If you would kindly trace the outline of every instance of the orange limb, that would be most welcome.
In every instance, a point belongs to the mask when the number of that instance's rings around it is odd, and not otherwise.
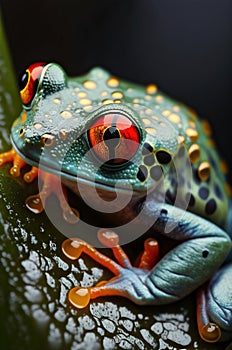
[[[45,203],[47,198],[53,193],[57,196],[62,210],[64,219],[69,223],[74,224],[79,221],[79,214],[77,210],[69,206],[67,199],[67,195],[66,190],[64,186],[60,185],[60,179],[54,175],[41,171],[36,167],[32,167],[31,170],[25,173],[23,178],[25,182],[30,183],[35,180],[39,175],[43,182],[43,186],[41,191],[37,194],[29,196],[26,200],[26,205],[29,210],[37,214],[41,213],[44,209]],[[0,166],[4,164],[13,162],[13,165],[10,170],[10,174],[14,177],[19,177],[21,173],[21,169],[27,164],[16,152],[13,147],[10,151],[0,154]]]
[[[148,238],[144,243],[144,251],[140,259],[139,268],[150,270],[154,267],[159,260],[160,259],[159,252],[159,245],[157,240],[156,239]]]
[[[69,206],[67,199],[67,195],[66,188],[60,184],[60,178],[54,175],[40,170],[39,173],[39,177],[43,180],[43,185],[41,191],[37,194],[29,196],[26,200],[26,205],[28,209],[37,214],[41,213],[44,209],[47,198],[53,193],[55,194],[59,201],[61,208],[63,212],[63,216],[66,221],[73,224],[79,221],[79,214],[77,210]],[[36,171],[32,168],[31,172],[30,172],[25,175],[36,176]]]
[[[19,177],[21,172],[21,168],[26,165],[26,162],[18,155],[14,149],[13,147],[10,151],[0,154],[0,166],[2,166],[4,164],[13,162],[13,165],[10,170],[10,174],[14,177]]]
[[[221,336],[221,331],[220,327],[216,324],[212,322],[210,322],[206,309],[206,299],[205,292],[204,288],[202,288],[198,291],[197,298],[197,318],[198,330],[201,337],[204,341],[211,343],[217,342],[220,340]]]
[[[74,260],[78,259],[82,253],[85,253],[103,266],[109,269],[115,276],[108,281],[100,281],[95,287],[87,288],[77,286],[71,289],[68,295],[69,302],[76,308],[83,308],[87,306],[91,299],[93,299],[104,296],[128,296],[128,287],[129,289],[132,282],[128,280],[130,273],[137,278],[142,275],[146,276],[148,272],[148,269],[152,268],[157,261],[158,257],[158,244],[156,240],[152,239],[146,240],[144,246],[144,252],[141,257],[140,268],[136,268],[132,266],[129,259],[123,249],[119,245],[119,237],[114,231],[107,229],[100,229],[98,232],[98,238],[100,242],[109,248],[111,248],[118,263],[117,263],[105,255],[101,253],[89,244],[79,239],[68,239],[63,242],[62,247],[63,252],[69,259]],[[138,281],[142,284],[141,280]]]
[[[119,275],[121,267],[115,262],[111,259],[97,250],[86,242],[80,239],[76,238],[77,239],[69,239],[65,240],[62,244],[62,250],[65,255],[70,259],[74,260],[78,259],[81,254],[84,253],[86,254],[99,263],[103,266],[109,269],[113,274],[118,275]]]
[[[24,178],[23,176],[25,182],[30,183],[34,181],[34,178],[35,180],[38,176],[38,168],[36,167],[32,167],[30,171],[24,174]]]

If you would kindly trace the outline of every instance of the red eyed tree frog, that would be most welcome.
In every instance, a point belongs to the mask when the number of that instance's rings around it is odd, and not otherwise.
[[[55,192],[60,200],[65,220],[75,224],[80,216],[76,208],[71,210],[65,198],[57,188],[58,179],[81,197],[78,185],[82,185],[90,201],[95,201],[95,213],[100,202],[92,194],[95,187],[102,198],[107,201],[109,207],[113,206],[116,188],[124,198],[131,197],[123,207],[115,207],[103,217],[102,229],[98,230],[98,238],[101,243],[112,249],[117,262],[104,255],[87,242],[77,238],[65,240],[62,247],[65,255],[72,259],[77,259],[83,251],[99,263],[111,270],[115,277],[90,288],[74,287],[69,294],[69,301],[77,308],[85,307],[91,299],[101,296],[123,296],[138,304],[159,305],[175,302],[198,288],[197,317],[199,332],[202,338],[209,342],[232,338],[232,265],[230,261],[231,241],[229,231],[231,224],[229,219],[230,191],[225,179],[226,166],[219,158],[212,140],[210,127],[206,121],[200,121],[192,110],[161,93],[153,83],[145,87],[118,79],[101,68],[94,68],[86,75],[76,78],[69,78],[58,64],[39,62],[28,67],[21,78],[20,91],[23,108],[22,112],[13,124],[11,133],[12,149],[0,155],[0,165],[12,161],[11,174],[16,177],[20,175],[21,168],[27,163],[32,166],[31,170],[23,175],[28,184],[38,176],[38,168],[42,168],[43,187],[39,194],[27,198],[26,203],[28,208],[37,213],[43,211],[43,204],[51,192]],[[144,250],[134,268],[119,243],[120,234],[104,227],[104,219],[122,227],[133,221],[135,226],[144,236]],[[134,235],[125,229],[123,235]]]

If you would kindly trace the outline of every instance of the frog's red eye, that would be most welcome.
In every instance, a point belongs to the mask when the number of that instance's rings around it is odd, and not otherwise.
[[[28,106],[32,101],[36,93],[40,77],[43,69],[46,64],[46,63],[41,62],[30,65],[22,74],[19,85],[20,89],[20,94],[23,105]]]
[[[128,117],[122,114],[118,113],[110,113],[102,116],[97,119],[88,131],[88,135],[90,143],[95,153],[100,159],[109,164],[121,164],[127,161],[133,157],[137,150],[139,146],[140,139],[139,130]]]

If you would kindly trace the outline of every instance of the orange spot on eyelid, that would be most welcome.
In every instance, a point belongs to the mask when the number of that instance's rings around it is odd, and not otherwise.
[[[21,119],[21,123],[25,123],[25,122],[27,118],[27,113],[25,112],[23,112]]]

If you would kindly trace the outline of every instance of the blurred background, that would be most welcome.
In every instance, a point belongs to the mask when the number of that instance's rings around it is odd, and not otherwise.
[[[127,0],[68,0],[64,1],[54,0],[34,2],[29,0],[19,1],[0,0],[3,18],[15,69],[18,77],[28,64],[40,60],[48,62],[55,61],[61,64],[70,76],[84,73],[94,66],[99,65],[109,70],[115,75],[139,83],[145,84],[155,82],[163,91],[194,108],[202,117],[208,119],[212,124],[215,138],[221,153],[232,169],[231,145],[232,141],[232,104],[231,100],[232,84],[232,4],[231,0]]]

